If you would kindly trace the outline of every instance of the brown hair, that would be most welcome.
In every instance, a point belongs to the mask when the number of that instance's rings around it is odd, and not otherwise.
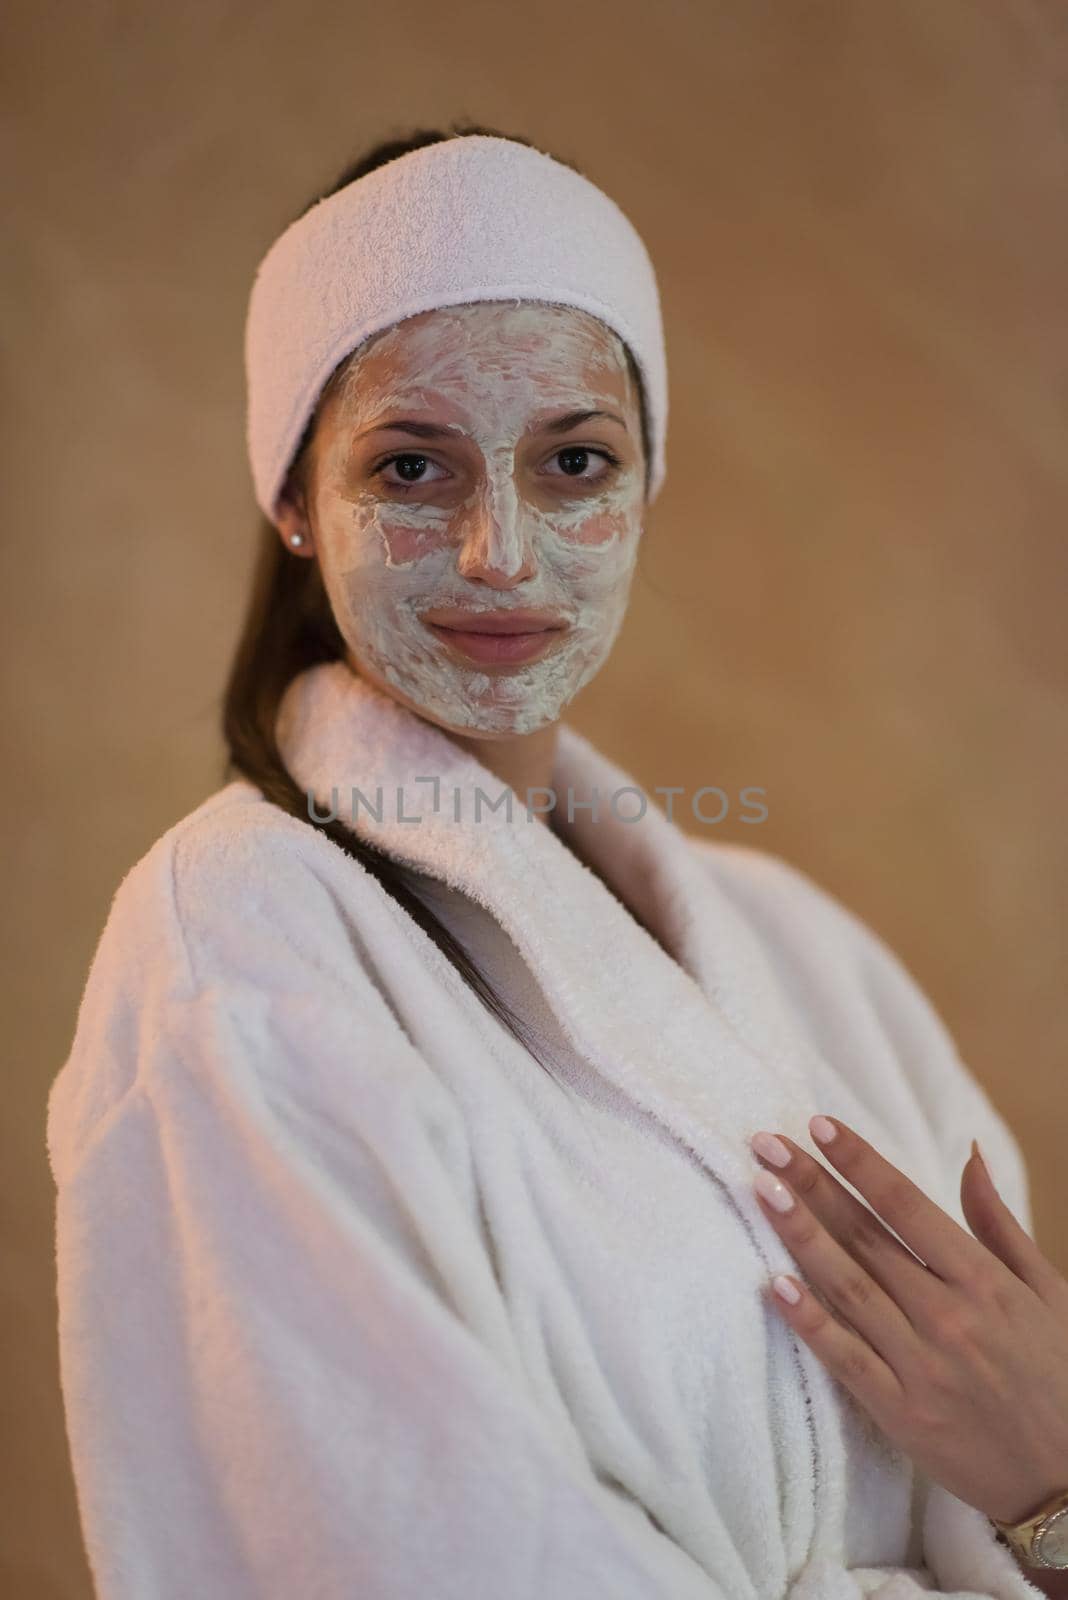
[[[275,736],[276,719],[282,697],[292,678],[311,665],[344,658],[345,645],[324,587],[318,562],[294,557],[285,548],[272,521],[261,513],[259,547],[244,621],[224,692],[223,731],[228,753],[225,778],[241,775],[258,787],[267,800],[295,818],[319,829],[370,873],[429,936],[480,999],[522,1045],[541,1061],[533,1033],[489,984],[467,952],[411,888],[411,872],[405,865],[361,838],[339,819],[323,821],[310,817],[307,797],[285,766]],[[534,148],[531,140],[471,123],[453,123],[447,130],[416,129],[404,137],[382,141],[346,167],[329,189],[311,199],[299,214],[368,173],[410,151],[442,140],[479,134],[511,139]],[[647,496],[651,455],[647,405],[640,374],[629,347],[625,355],[639,395]],[[319,410],[317,406],[296,449],[290,471],[300,482]],[[335,386],[353,352],[336,367],[323,391],[324,396]]]

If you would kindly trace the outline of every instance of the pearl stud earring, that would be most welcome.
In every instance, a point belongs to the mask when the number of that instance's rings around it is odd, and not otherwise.
[[[293,546],[299,546],[303,545],[305,541],[305,535],[301,532],[297,531],[290,535],[290,544]]]

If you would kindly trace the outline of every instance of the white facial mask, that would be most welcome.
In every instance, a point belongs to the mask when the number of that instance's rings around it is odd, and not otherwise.
[[[641,451],[633,439],[638,410],[622,344],[603,324],[572,308],[513,302],[444,308],[394,326],[358,352],[346,376],[330,437],[320,454],[313,513],[316,543],[330,601],[355,666],[399,693],[421,713],[455,732],[504,736],[528,733],[551,724],[607,659],[623,622],[642,529],[643,495]],[[563,614],[570,626],[541,660],[489,668],[461,662],[418,618],[425,610],[514,610],[522,606]],[[586,446],[582,430],[558,442],[546,434],[517,467],[516,452],[536,416],[581,408],[609,410],[624,416],[633,437],[628,451],[621,431],[605,423]],[[414,416],[459,427],[466,448],[461,454],[452,443],[382,434],[360,444],[357,471],[352,439],[376,421]],[[371,479],[367,469],[388,453],[426,457],[420,478],[404,480],[393,461]],[[559,465],[561,449],[590,449],[583,472],[569,476]],[[594,452],[599,439],[623,459],[617,468]]]

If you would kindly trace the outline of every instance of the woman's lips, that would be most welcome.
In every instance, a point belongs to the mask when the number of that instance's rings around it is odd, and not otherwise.
[[[533,660],[546,652],[554,642],[562,638],[567,629],[563,627],[545,628],[527,633],[490,633],[458,630],[427,622],[425,626],[439,639],[469,659],[482,663],[512,663]]]

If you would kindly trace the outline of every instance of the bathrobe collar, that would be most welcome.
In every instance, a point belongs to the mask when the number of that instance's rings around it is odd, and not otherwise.
[[[760,1127],[777,1128],[804,1143],[811,1106],[805,1084],[804,1046],[790,1027],[749,930],[722,896],[696,847],[650,798],[642,816],[639,784],[566,723],[560,723],[552,783],[564,811],[559,834],[529,815],[522,798],[439,729],[336,660],[305,669],[286,689],[278,722],[279,747],[298,785],[316,795],[318,816],[337,815],[363,838],[476,900],[498,920],[529,965],[577,1053],[672,1132],[728,1184],[745,1212],[758,1217],[750,1190],[755,1165],[747,1140]],[[628,900],[679,956],[676,962],[626,908]],[[564,840],[570,838],[597,870],[585,866]],[[573,821],[565,819],[569,788],[574,802]],[[579,809],[598,794],[598,812]],[[512,797],[511,821],[501,800]]]

